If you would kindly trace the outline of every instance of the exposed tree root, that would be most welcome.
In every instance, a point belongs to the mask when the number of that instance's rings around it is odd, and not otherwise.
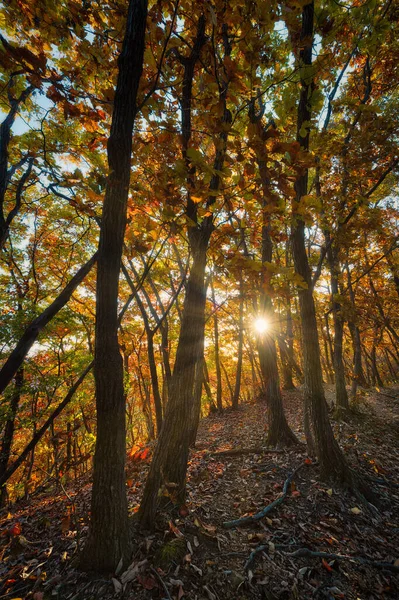
[[[328,560],[340,560],[351,561],[363,565],[371,566],[378,569],[384,569],[399,573],[399,566],[392,563],[378,561],[374,561],[370,559],[357,556],[343,555],[318,551],[313,551],[307,548],[301,548],[292,553],[284,553],[285,556],[292,558],[306,558],[310,557],[317,558],[322,558]],[[269,549],[269,545],[260,545],[251,552],[247,561],[244,566],[245,571],[249,569],[258,554]],[[280,550],[287,546],[284,545],[276,545],[274,549]]]
[[[223,527],[227,529],[233,528],[253,523],[258,521],[268,515],[271,511],[282,503],[288,495],[290,486],[295,476],[303,466],[309,463],[303,462],[290,474],[284,483],[282,495],[267,506],[265,507],[259,512],[253,515],[251,515],[234,520],[225,522],[223,523]]]
[[[285,450],[272,448],[255,447],[253,448],[241,448],[224,450],[224,451],[209,452],[209,455],[214,456],[237,456],[251,454],[257,454],[280,453],[285,453]]]
[[[291,558],[309,558],[307,557],[322,558],[332,560],[339,560],[352,561],[362,565],[365,565],[380,569],[385,569],[399,574],[399,566],[392,563],[378,561],[374,561],[370,559],[357,556],[346,555],[342,555],[324,552],[312,551],[307,548],[301,548],[292,553],[286,553],[285,555]]]

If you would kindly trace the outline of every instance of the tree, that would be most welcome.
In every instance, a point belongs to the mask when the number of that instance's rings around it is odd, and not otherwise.
[[[147,0],[130,0],[127,14],[126,29],[118,64],[119,70],[115,93],[111,130],[107,146],[109,169],[103,208],[98,256],[96,303],[95,375],[97,415],[97,434],[94,464],[90,530],[80,561],[81,567],[101,571],[114,571],[121,560],[126,566],[131,550],[125,482],[126,433],[125,426],[125,398],[123,380],[123,368],[118,341],[118,284],[126,222],[126,213],[131,169],[132,137],[137,107],[137,96],[143,65],[147,11]]]
[[[302,330],[304,357],[305,401],[305,416],[308,420],[306,433],[309,450],[317,454],[323,475],[337,480],[344,484],[353,485],[353,475],[334,436],[329,420],[324,393],[315,307],[312,289],[312,278],[306,251],[304,233],[305,225],[298,210],[302,198],[308,193],[308,167],[297,178],[295,184],[296,197],[293,206],[292,247],[296,272],[302,277],[304,284],[298,289]],[[314,2],[305,5],[302,14],[302,23],[299,40],[299,66],[302,70],[300,98],[298,108],[297,139],[301,149],[308,151],[310,137],[308,125],[311,121],[311,109],[313,82],[311,67],[312,59],[314,16]]]

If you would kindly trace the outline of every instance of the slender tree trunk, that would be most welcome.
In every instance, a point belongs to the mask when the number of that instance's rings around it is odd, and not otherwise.
[[[289,426],[284,413],[278,370],[276,344],[277,331],[271,294],[270,273],[267,268],[267,264],[273,261],[273,244],[271,236],[270,207],[268,200],[270,196],[270,181],[267,166],[267,157],[262,146],[256,144],[255,148],[256,156],[262,187],[263,196],[262,209],[262,262],[263,266],[261,271],[260,314],[271,325],[265,335],[259,336],[257,342],[260,366],[265,387],[268,413],[268,444],[273,445],[291,445],[299,442]],[[260,137],[266,137],[266,131],[255,111],[254,104],[251,104],[249,112],[250,119],[252,124],[257,124]]]
[[[55,419],[69,403],[77,390],[93,366],[93,362],[91,362],[82,373],[70,389],[61,403],[57,407],[44,423],[37,431],[31,440],[16,460],[7,469],[0,479],[0,486],[2,486],[15,472],[27,457],[34,449],[44,434],[52,424]]]
[[[209,375],[206,360],[204,360],[203,365],[203,383],[204,387],[209,403],[209,413],[213,413],[217,411],[217,408],[214,402],[212,395],[211,389],[209,383]]]
[[[96,306],[95,372],[97,419],[97,434],[94,461],[90,527],[86,544],[81,555],[80,566],[88,570],[114,572],[120,561],[126,566],[131,556],[131,542],[128,523],[128,512],[125,481],[126,434],[125,415],[126,404],[123,382],[123,367],[118,341],[118,287],[126,219],[126,213],[130,179],[133,127],[136,114],[136,99],[143,66],[147,9],[147,0],[129,0],[126,29],[118,64],[119,71],[115,94],[110,136],[108,142],[108,154],[109,174],[107,182],[102,215],[98,259]]]
[[[61,293],[57,297],[26,329],[12,352],[0,371],[0,393],[2,393],[23,363],[26,356],[43,329],[51,320],[66,304],[77,287],[84,279],[90,271],[97,259],[97,252],[72,278]]]
[[[282,366],[283,382],[283,390],[294,390],[295,386],[293,380],[293,363],[295,362],[294,355],[294,344],[293,325],[290,301],[289,297],[286,309],[286,326],[285,341],[280,334],[278,337],[278,342]]]
[[[227,371],[225,366],[223,362],[221,361],[220,360],[220,364],[221,370],[222,370],[226,380],[227,386],[229,390],[231,403],[232,405],[234,391]]]
[[[215,362],[216,372],[216,381],[217,385],[216,394],[216,399],[217,409],[220,414],[223,411],[222,396],[222,382],[220,360],[219,336],[218,321],[218,317],[216,307],[215,290],[214,292],[213,280],[211,280],[211,293],[213,308],[214,341]]]
[[[158,376],[155,358],[153,337],[154,338],[153,334],[150,330],[147,334],[148,354],[149,365],[151,377],[152,388],[154,401],[156,420],[157,427],[157,431],[158,435],[161,430],[163,418],[162,409],[162,401],[159,386]]]
[[[323,327],[324,326],[321,326],[322,336],[324,348],[325,361],[326,369],[326,378],[328,383],[333,384],[334,382],[334,375],[332,370],[332,366],[330,360],[330,356],[328,342],[326,333]]]
[[[142,410],[146,421],[147,429],[148,440],[150,441],[155,439],[155,434],[151,408],[150,395],[148,388],[145,383],[142,373],[141,368],[139,368],[138,383],[139,387],[139,391],[142,403]]]
[[[386,348],[385,347],[384,352],[385,358],[387,366],[388,366],[388,370],[391,376],[392,380],[392,382],[395,382],[397,378],[391,362]]]
[[[15,421],[18,409],[20,403],[22,390],[24,381],[24,368],[21,366],[18,370],[15,377],[15,384],[10,401],[9,414],[5,425],[0,452],[0,481],[4,481],[4,475],[6,474],[10,459],[15,427]],[[0,507],[3,506],[7,498],[7,493],[6,486],[2,485],[0,493]]]
[[[360,331],[357,325],[352,322],[349,322],[348,325],[352,340],[353,354],[353,372],[351,388],[351,399],[356,399],[357,389],[359,385],[367,388],[367,385],[363,371],[362,364],[362,357],[361,342]]]
[[[373,344],[371,354],[371,361],[373,377],[373,382],[375,386],[376,383],[379,387],[383,388],[384,386],[379,370],[377,366],[377,361],[376,346],[374,342]]]
[[[386,348],[387,351],[389,355],[390,355],[394,362],[397,368],[398,370],[399,368],[399,361],[398,357],[394,354],[390,348]]]
[[[236,375],[234,392],[232,400],[232,409],[235,410],[238,408],[240,393],[242,371],[243,353],[244,324],[244,298],[243,281],[242,274],[240,274],[240,301],[239,305],[238,340],[238,347],[237,358]]]
[[[333,366],[334,360],[334,352],[331,334],[330,331],[329,316],[327,313],[325,316],[325,328],[327,344],[328,360],[329,364]],[[331,383],[335,383],[335,376],[332,369],[332,379]]]
[[[336,408],[338,412],[344,411],[345,412],[349,410],[349,403],[345,379],[345,372],[343,360],[343,335],[344,323],[342,315],[342,307],[338,300],[339,294],[339,279],[340,267],[336,249],[329,244],[327,252],[327,256],[330,270],[331,294],[331,300],[334,325],[334,342],[333,359],[335,379],[336,401]],[[330,241],[327,237],[326,241],[327,245]]]
[[[362,354],[360,330],[356,322],[356,311],[355,294],[353,289],[349,267],[348,263],[346,263],[345,267],[347,275],[347,283],[351,305],[351,316],[348,321],[348,325],[352,341],[353,353],[353,372],[350,397],[353,401],[356,397],[358,386],[368,387],[365,378],[362,367]]]

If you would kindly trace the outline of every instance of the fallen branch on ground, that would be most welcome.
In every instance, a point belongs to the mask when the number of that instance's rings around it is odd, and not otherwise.
[[[266,545],[261,545],[255,548],[250,554],[244,566],[244,570],[246,571],[249,569],[257,555],[258,554],[266,550],[270,550],[270,543]],[[285,548],[295,546],[299,544],[273,544],[274,550],[280,550]]]
[[[244,448],[230,449],[221,451],[209,452],[210,456],[236,456],[250,454],[262,454],[273,453],[271,454],[280,453],[284,453],[287,451],[280,449],[271,449],[259,447],[253,448]]]
[[[309,558],[307,557],[322,558],[332,560],[338,560],[353,561],[363,565],[371,566],[375,568],[386,569],[394,572],[399,573],[399,566],[392,563],[376,561],[358,556],[342,555],[324,552],[312,551],[307,548],[301,548],[292,553],[285,553],[285,556],[292,558]]]
[[[289,475],[285,482],[283,487],[283,491],[282,495],[260,511],[258,513],[223,523],[223,527],[228,529],[237,527],[249,524],[257,521],[263,518],[284,501],[288,494],[290,486],[295,476],[301,468],[308,463],[303,462]]]

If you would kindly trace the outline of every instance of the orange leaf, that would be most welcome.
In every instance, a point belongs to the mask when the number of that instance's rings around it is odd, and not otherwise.
[[[323,558],[322,561],[322,565],[323,563],[324,568],[330,572],[334,571],[333,570],[332,568],[327,561]]]

